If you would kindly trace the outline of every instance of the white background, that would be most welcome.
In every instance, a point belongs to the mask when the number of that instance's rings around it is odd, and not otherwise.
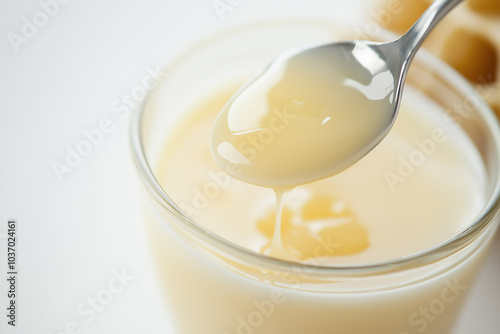
[[[128,143],[128,117],[122,119],[112,112],[113,104],[140,84],[151,69],[171,58],[184,47],[197,41],[213,31],[248,20],[264,17],[305,16],[351,17],[353,21],[368,20],[370,11],[360,5],[374,6],[366,0],[337,1],[333,0],[296,1],[232,0],[234,10],[225,13],[222,20],[210,0],[100,0],[70,0],[53,10],[54,14],[15,49],[9,39],[9,32],[22,36],[25,18],[32,22],[43,9],[37,0],[0,0],[0,272],[6,272],[6,221],[14,217],[18,222],[18,315],[16,328],[6,325],[7,286],[4,274],[0,274],[0,333],[71,333],[71,326],[76,326],[84,333],[173,333],[154,277],[137,203],[137,186]],[[500,264],[500,240],[498,236],[491,254],[474,287],[459,323],[457,334],[498,334],[500,326]],[[114,130],[104,136],[78,166],[58,180],[52,166],[55,161],[63,164],[69,149],[75,149],[85,137],[83,132],[95,129],[107,118]],[[131,277],[122,291],[112,295],[112,299],[91,321],[76,311],[113,282],[114,272],[123,272]]]

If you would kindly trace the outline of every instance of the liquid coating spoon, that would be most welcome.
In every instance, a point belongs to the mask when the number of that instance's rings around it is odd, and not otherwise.
[[[387,135],[397,116],[407,72],[416,52],[435,25],[450,11],[463,0],[437,0],[430,6],[405,35],[393,42],[383,43],[364,41],[350,41],[285,52],[271,63],[266,69],[240,89],[228,102],[219,115],[214,125],[211,138],[211,152],[218,166],[240,180],[257,185],[275,188],[288,188],[335,175],[353,164],[369,152]]]

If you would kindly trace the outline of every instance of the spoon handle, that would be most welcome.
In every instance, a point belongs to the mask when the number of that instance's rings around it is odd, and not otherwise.
[[[409,30],[397,41],[400,45],[400,49],[404,57],[406,63],[409,64],[412,60],[416,52],[420,47],[425,39],[436,25],[440,22],[442,18],[456,6],[464,0],[436,0],[431,5],[421,16]]]

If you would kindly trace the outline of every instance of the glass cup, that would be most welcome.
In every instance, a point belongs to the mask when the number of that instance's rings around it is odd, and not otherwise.
[[[441,334],[450,333],[461,306],[498,225],[499,193],[500,130],[492,112],[470,85],[457,73],[438,59],[423,51],[419,52],[408,75],[407,84],[441,107],[449,120],[465,131],[478,150],[487,173],[487,186],[484,190],[484,205],[465,230],[438,245],[404,258],[361,266],[326,266],[311,261],[301,264],[273,259],[238,246],[206,229],[186,213],[169,196],[169,189],[164,189],[156,178],[167,132],[172,130],[194,100],[208,95],[215,86],[235,82],[243,82],[257,72],[284,50],[304,45],[323,44],[350,38],[348,25],[318,20],[261,22],[231,29],[204,40],[170,63],[163,82],[149,97],[133,120],[131,134],[133,154],[145,191],[146,223],[157,268],[157,275],[164,288],[165,297],[178,334],[251,334],[328,334],[332,333],[353,334],[407,334],[414,333]],[[394,36],[381,32],[381,40],[391,40]]]

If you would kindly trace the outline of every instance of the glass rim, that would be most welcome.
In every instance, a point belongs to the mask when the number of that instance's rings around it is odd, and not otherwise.
[[[440,243],[424,250],[399,258],[367,264],[351,265],[324,265],[305,262],[294,262],[270,257],[241,246],[222,237],[200,224],[180,208],[161,186],[150,165],[145,152],[142,137],[143,114],[150,98],[151,92],[134,113],[130,123],[130,142],[133,159],[146,189],[159,205],[180,220],[181,224],[174,223],[201,241],[206,246],[214,246],[220,251],[224,252],[224,257],[239,261],[247,261],[259,264],[258,268],[262,267],[282,271],[289,271],[293,268],[313,274],[322,276],[341,275],[376,275],[396,271],[421,267],[447,257],[468,246],[486,230],[496,215],[500,206],[500,176],[499,176],[490,196],[481,210],[470,222],[465,229]],[[414,61],[422,63],[428,68],[432,69],[433,74],[445,79],[462,97],[475,93],[473,86],[461,75],[449,65],[424,49],[420,49],[417,54]],[[169,66],[166,70],[177,67],[177,63],[182,63],[187,56],[209,44],[213,41],[255,26],[256,22],[246,22],[211,34],[196,42],[168,62]],[[493,143],[496,148],[496,152],[500,152],[500,128],[496,117],[491,109],[483,99],[479,97],[476,109],[490,130]],[[275,25],[281,22],[294,20],[282,19],[268,20],[259,20],[257,24],[268,24]],[[396,35],[392,32],[382,29],[380,33],[396,40]],[[500,153],[498,153],[496,171],[500,175]],[[328,24],[343,24],[337,22]],[[323,21],[314,19],[310,21]]]

